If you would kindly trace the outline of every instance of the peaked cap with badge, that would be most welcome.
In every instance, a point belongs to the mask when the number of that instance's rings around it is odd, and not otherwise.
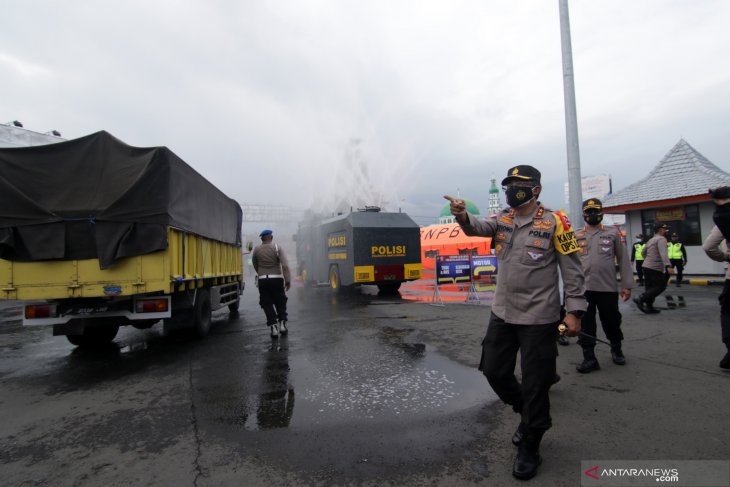
[[[517,182],[519,181],[532,182],[540,186],[541,173],[534,167],[527,165],[520,165],[510,168],[507,172],[507,177],[502,180],[501,185],[505,186],[512,182]]]

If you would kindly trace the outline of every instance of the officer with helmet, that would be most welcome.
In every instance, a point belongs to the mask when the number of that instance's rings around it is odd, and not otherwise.
[[[267,229],[260,232],[260,236],[262,243],[253,250],[252,257],[252,262],[257,274],[257,279],[260,299],[259,304],[266,314],[267,324],[271,330],[270,334],[272,338],[278,338],[280,334],[284,335],[288,333],[287,322],[288,318],[287,309],[287,298],[286,293],[290,288],[291,279],[288,261],[283,250],[277,244],[273,243],[273,232]]]
[[[494,218],[480,220],[466,211],[464,200],[447,196],[453,214],[466,235],[493,237],[499,266],[499,277],[486,335],[483,341],[480,368],[499,398],[521,415],[521,421],[511,441],[519,447],[511,474],[520,479],[528,479],[536,475],[540,462],[539,445],[544,434],[552,425],[550,413],[549,390],[555,379],[557,348],[556,341],[562,306],[559,289],[558,268],[562,274],[567,312],[565,320],[568,336],[577,336],[581,328],[581,317],[585,310],[584,279],[576,240],[568,218],[563,212],[554,212],[544,207],[538,200],[541,191],[540,172],[532,166],[521,165],[511,168],[502,182],[509,207]],[[518,382],[514,374],[518,350],[521,357],[522,383]]]
[[[604,331],[611,344],[611,351],[613,362],[618,365],[625,365],[626,361],[621,346],[623,338],[621,327],[622,316],[619,311],[618,300],[628,301],[631,296],[631,289],[635,286],[629,256],[621,234],[616,227],[607,227],[602,224],[603,216],[602,201],[594,198],[583,201],[583,218],[586,225],[576,232],[585,278],[585,295],[588,306],[582,321],[582,328],[586,335],[579,336],[578,343],[582,347],[584,359],[575,369],[581,374],[601,369],[594,352],[596,340],[587,336],[595,337],[597,329],[596,316],[597,310]],[[619,267],[620,284],[616,276],[616,263]]]

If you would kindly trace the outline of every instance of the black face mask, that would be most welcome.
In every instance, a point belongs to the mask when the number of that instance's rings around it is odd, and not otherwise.
[[[726,203],[725,205],[717,206],[713,214],[713,220],[715,224],[721,232],[726,239],[730,239],[730,203]]]
[[[603,214],[597,213],[599,214],[585,214],[584,217],[585,222],[590,225],[597,225],[601,223],[603,219]]]
[[[507,203],[511,208],[517,208],[529,202],[533,197],[533,189],[530,187],[508,186],[505,191]]]

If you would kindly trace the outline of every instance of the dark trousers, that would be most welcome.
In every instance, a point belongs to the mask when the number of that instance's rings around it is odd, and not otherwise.
[[[522,423],[532,430],[547,431],[551,426],[549,391],[555,377],[556,369],[558,323],[534,325],[521,325],[507,323],[492,313],[485,338],[482,343],[482,354],[479,368],[486,377],[490,385],[502,401],[512,406],[515,411],[521,413]],[[522,383],[515,376],[516,357],[519,350],[521,358]]]
[[[719,299],[721,310],[721,333],[723,344],[724,342],[730,352],[730,280],[725,280],[723,290],[719,297]]]
[[[287,321],[287,312],[286,308],[287,298],[284,287],[284,278],[260,278],[258,281],[258,287],[260,298],[259,303],[265,313],[267,321],[267,325],[277,324],[278,320]]]
[[[639,283],[644,281],[643,264],[643,260],[636,260],[636,271]]]
[[[586,291],[585,295],[588,305],[586,312],[582,319],[581,324],[582,330],[587,334],[595,337],[597,332],[596,311],[597,309],[601,324],[604,332],[609,341],[613,344],[620,344],[624,338],[621,329],[622,316],[619,311],[618,302],[618,292],[608,292]],[[594,348],[596,343],[594,339],[588,338],[584,335],[579,335],[578,344],[585,348]]]
[[[645,292],[640,296],[640,300],[653,307],[654,299],[665,290],[667,286],[668,274],[651,269],[644,269],[645,285]]]
[[[672,265],[676,270],[676,283],[678,284],[682,282],[683,272],[684,267],[682,259],[670,259],[670,261]]]

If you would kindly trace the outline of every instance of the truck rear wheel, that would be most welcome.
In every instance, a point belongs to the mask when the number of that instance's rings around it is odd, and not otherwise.
[[[341,283],[340,279],[339,270],[337,266],[333,266],[330,268],[329,279],[330,286],[332,290],[337,291],[341,290]]]
[[[193,311],[193,317],[194,325],[193,330],[195,335],[200,338],[207,336],[209,332],[211,324],[211,306],[210,293],[208,289],[199,289],[197,293],[196,300]]]
[[[238,315],[239,313],[239,309],[240,299],[237,299],[237,300],[229,304],[228,305],[229,310],[231,315]]]
[[[90,320],[86,320],[83,335],[66,335],[69,342],[74,345],[82,347],[90,347],[106,345],[112,342],[118,333],[119,327],[118,325],[101,324],[106,320]]]
[[[395,294],[399,289],[401,285],[401,282],[387,282],[385,283],[378,283],[377,286],[380,293],[387,294]]]

